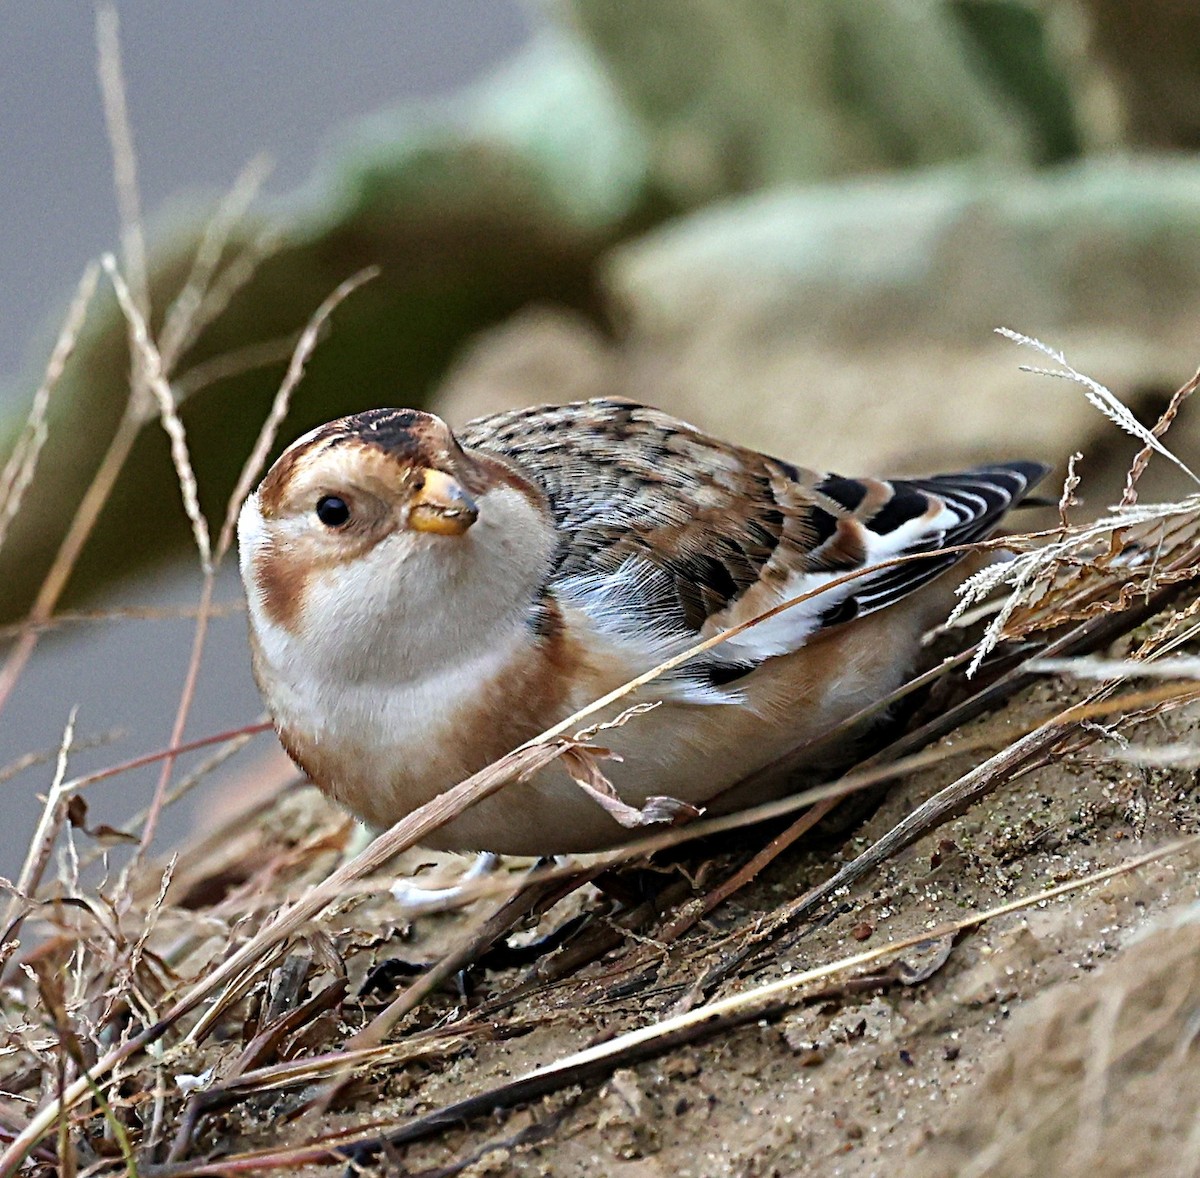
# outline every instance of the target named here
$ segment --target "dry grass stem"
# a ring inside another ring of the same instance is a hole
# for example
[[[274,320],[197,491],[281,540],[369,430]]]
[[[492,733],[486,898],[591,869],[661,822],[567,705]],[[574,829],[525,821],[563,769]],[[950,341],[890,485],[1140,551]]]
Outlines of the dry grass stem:
[[[228,305],[229,297],[252,276],[258,260],[268,252],[275,235],[261,236],[248,253],[253,265],[237,264],[237,285],[218,284],[218,270],[233,232],[242,221],[271,171],[272,164],[267,156],[259,156],[249,163],[220,202],[206,225],[183,285],[167,310],[159,336],[159,348],[166,370],[171,371],[207,326],[213,322]]]
[[[1113,680],[1132,678],[1191,679],[1200,678],[1200,657],[1191,656],[1138,659],[1110,659],[1089,656],[1085,657],[1055,659],[1039,658],[1028,663],[1029,670],[1039,673],[1068,675],[1079,678]]]
[[[84,494],[29,612],[30,627],[22,634],[0,670],[0,708],[1,712],[38,643],[38,629],[53,613],[85,543],[137,439],[149,399],[139,374],[140,356],[130,336],[134,370],[129,399],[109,445]],[[118,14],[110,0],[102,0],[96,7],[97,68],[111,152],[121,230],[122,252],[136,302],[143,320],[150,316],[149,286],[136,163],[121,64]]]
[[[181,744],[198,682],[208,630],[209,610],[214,590],[214,565],[206,563],[191,651],[184,682],[169,742],[171,749]],[[158,820],[165,804],[176,759],[173,753],[162,759],[160,774],[143,826],[139,849],[143,852],[148,849],[156,833]]]
[[[211,755],[204,759],[167,794],[163,803],[163,808],[171,806],[189,794],[202,783],[210,780],[213,774],[244,748],[253,739],[254,733],[245,733],[229,739]],[[121,837],[140,842],[141,836],[134,832],[144,829],[149,817],[150,806],[146,806],[132,814],[122,827],[114,831],[111,837]],[[81,866],[87,868],[107,854],[107,849],[102,843],[82,859]],[[78,778],[73,788],[77,790],[90,783]]]
[[[1191,397],[1200,385],[1200,371],[1196,372],[1192,377],[1175,391],[1151,432],[1154,438],[1161,438],[1174,422],[1184,402]],[[1137,499],[1137,484],[1145,470],[1156,448],[1151,444],[1147,444],[1136,456],[1127,473],[1121,506],[1132,505]]]
[[[149,283],[134,151],[120,58],[119,23],[115,6],[104,1],[96,9],[98,69],[111,148],[120,217],[125,276],[123,309],[128,320],[133,368],[129,398],[108,447],[72,519],[30,611],[26,625],[0,670],[0,712],[9,698],[59,600],[87,540],[156,401],[172,441],[172,453],[202,561],[207,564],[207,526],[194,501],[194,483],[185,472],[189,470],[174,398],[164,399],[169,369],[158,352],[158,379],[148,389],[144,362],[156,353],[146,327],[150,314]],[[236,218],[246,208],[261,183],[265,170],[261,162],[251,163],[210,223],[188,280],[171,310],[170,360],[173,364],[249,277],[270,247],[269,235],[262,235],[221,273],[216,270]],[[114,265],[109,266],[115,285],[122,280]]]
[[[903,777],[930,769],[952,759],[996,748],[996,737],[984,735],[977,738],[957,738],[952,746],[935,748],[890,761],[866,764],[827,783],[727,815],[699,819],[682,826],[666,829],[587,856],[587,870],[613,868],[644,860],[657,853],[695,841],[768,822]],[[1171,685],[1111,699],[1097,697],[1075,706],[1049,720],[1008,728],[1009,739],[999,756],[1023,738],[1060,729],[1065,732],[1071,724],[1123,718],[1136,711],[1151,713],[1157,707],[1190,703],[1200,697],[1196,688]],[[523,881],[486,877],[459,882],[440,910],[454,910],[482,900],[510,900],[525,886]],[[358,873],[359,883],[347,881],[339,895],[343,898],[371,895],[392,889],[392,879],[366,880],[367,871]],[[584,869],[581,862],[567,856],[561,865],[540,868],[538,882],[568,879]],[[461,812],[456,806],[445,821]],[[828,881],[820,887],[834,890]],[[805,906],[811,906],[809,897],[804,897]]]
[[[1070,525],[1068,517],[1070,509],[1078,506],[1078,500],[1075,493],[1079,486],[1081,479],[1077,472],[1077,464],[1083,460],[1082,452],[1077,451],[1068,458],[1067,469],[1058,506],[1058,510],[1061,529],[1064,536],[1068,532]]]
[[[40,750],[27,753],[0,767],[0,783],[4,782],[32,767],[53,761],[58,754],[58,750]],[[75,751],[103,747],[112,743],[126,735],[126,730],[115,728],[84,738],[76,737],[72,746]]]
[[[51,856],[53,847],[65,818],[64,798],[72,791],[65,779],[69,754],[73,746],[77,710],[73,708],[67,721],[57,759],[54,776],[17,882],[14,895],[7,906],[3,922],[3,941],[12,941],[19,935],[23,918],[20,910],[27,907],[35,894]],[[0,977],[6,963],[0,958]]]
[[[1135,504],[1113,507],[1097,521],[1057,531],[1056,538],[1038,548],[1018,553],[1010,561],[985,567],[962,583],[952,620],[1005,585],[1010,589],[979,643],[968,673],[973,674],[1006,633],[1017,611],[1040,607],[1052,619],[1063,620],[1065,610],[1049,610],[1050,605],[1063,606],[1074,584],[1085,583],[1084,572],[1107,573],[1110,581],[1119,582],[1123,593],[1114,607],[1123,609],[1134,594],[1149,596],[1158,586],[1193,576],[1194,560],[1186,543],[1173,544],[1174,552],[1163,553],[1169,539],[1189,541],[1200,512],[1200,496],[1194,495],[1172,504]],[[1164,564],[1164,554],[1173,558]]]
[[[219,382],[257,369],[269,367],[289,361],[299,336],[292,334],[260,342],[256,342],[213,357],[189,367],[178,375],[172,383],[181,404],[196,394]]]
[[[194,620],[200,612],[197,605],[108,607],[99,609],[60,611],[36,628],[41,632],[88,624],[115,623],[129,621],[147,621]],[[210,618],[223,618],[245,613],[245,600],[212,603],[208,611]],[[0,626],[0,643],[17,638],[30,626],[27,621]]]
[[[251,736],[272,730],[270,721],[260,721],[187,742],[174,745],[142,755],[119,764],[81,776],[68,783],[68,787],[74,791],[161,761],[216,744],[230,742],[245,736]]]
[[[142,422],[135,398],[131,395],[112,439],[71,521],[33,604],[19,638],[0,669],[0,711],[2,711],[36,646],[42,630],[49,621],[99,515],[110,494],[140,432]]]
[[[9,527],[19,511],[25,493],[32,481],[41,452],[48,435],[46,417],[51,396],[75,347],[96,287],[99,271],[96,263],[89,263],[84,272],[50,356],[44,376],[34,396],[26,422],[0,475],[0,549],[2,549]]]
[[[207,521],[199,506],[198,491],[186,439],[186,435],[164,367],[162,357],[150,336],[148,325],[135,302],[131,290],[122,276],[113,255],[105,254],[102,263],[111,280],[121,308],[126,317],[141,364],[144,379],[157,404],[161,424],[169,439],[172,460],[203,570],[207,573],[212,566],[212,549]]]
[[[255,444],[243,468],[229,502],[217,547],[218,559],[226,553],[232,544],[240,509],[262,470],[280,427],[288,412],[292,395],[303,376],[305,368],[321,336],[322,331],[336,308],[358,288],[378,275],[378,267],[368,267],[347,278],[326,298],[313,314],[293,349],[288,368]]]
[[[163,1034],[206,999],[243,979],[286,939],[342,897],[342,888],[381,866],[471,805],[494,793],[518,775],[546,764],[559,751],[541,746],[519,749],[415,810],[299,900],[277,912],[256,935],[201,980],[193,985],[154,1023],[101,1057],[86,1073],[66,1088],[61,1099],[42,1108],[0,1159],[0,1176],[7,1175],[56,1122],[63,1108],[72,1108],[117,1067],[161,1038]]]
[[[200,508],[197,486],[189,455],[185,431],[165,371],[162,357],[150,336],[149,329],[111,255],[105,255],[102,262],[111,280],[122,310],[129,324],[135,348],[141,359],[137,367],[156,401],[161,423],[170,441],[170,450],[186,513],[190,521],[204,577],[189,667],[170,742],[174,746],[181,741],[199,673],[214,586],[214,564],[208,523]],[[167,757],[146,818],[140,846],[144,851],[153,839],[175,759]]]
[[[121,230],[122,255],[135,302],[144,320],[150,317],[149,280],[140,193],[137,176],[137,161],[128,109],[120,43],[119,18],[116,7],[110,0],[100,0],[96,8],[97,71],[112,159],[113,173]]]

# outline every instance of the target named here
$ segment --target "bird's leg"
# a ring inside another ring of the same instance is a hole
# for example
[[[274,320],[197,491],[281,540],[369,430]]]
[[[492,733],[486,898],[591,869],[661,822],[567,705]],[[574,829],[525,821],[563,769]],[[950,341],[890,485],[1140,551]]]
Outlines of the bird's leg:
[[[420,910],[436,909],[453,903],[461,899],[465,890],[464,886],[490,873],[499,862],[499,856],[489,852],[480,852],[473,863],[460,878],[457,884],[447,887],[425,887],[410,879],[397,880],[390,890],[394,899],[409,909]]]

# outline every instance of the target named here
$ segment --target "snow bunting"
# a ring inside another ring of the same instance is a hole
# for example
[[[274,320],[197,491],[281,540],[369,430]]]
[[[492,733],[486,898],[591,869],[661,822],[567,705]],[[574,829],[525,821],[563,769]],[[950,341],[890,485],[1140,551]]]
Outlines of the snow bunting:
[[[893,691],[913,668],[922,632],[949,609],[956,554],[943,549],[985,538],[1048,468],[1017,461],[923,479],[887,480],[817,473],[716,439],[651,407],[606,399],[514,411],[476,420],[455,434],[432,413],[379,408],[330,422],[291,444],[245,504],[239,520],[240,565],[248,596],[254,670],[284,747],[315,784],[369,823],[382,828],[593,700],[683,649],[845,574],[905,554],[930,554],[836,586],[737,635],[642,689],[634,698],[662,703],[602,737],[621,758],[604,766],[622,800],[636,807],[658,794],[702,807],[720,794],[721,809],[763,799],[738,797],[734,783]],[[528,781],[510,784],[437,831],[432,846],[530,855],[600,848],[629,835],[555,763]]]

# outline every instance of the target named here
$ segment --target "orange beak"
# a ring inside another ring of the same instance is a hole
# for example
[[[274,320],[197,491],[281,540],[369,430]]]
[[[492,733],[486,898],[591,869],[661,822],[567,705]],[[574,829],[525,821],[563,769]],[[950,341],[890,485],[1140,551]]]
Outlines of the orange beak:
[[[422,473],[421,486],[411,498],[408,519],[408,527],[415,531],[440,535],[455,536],[464,534],[478,518],[478,506],[470,495],[452,478],[440,470],[426,468]]]

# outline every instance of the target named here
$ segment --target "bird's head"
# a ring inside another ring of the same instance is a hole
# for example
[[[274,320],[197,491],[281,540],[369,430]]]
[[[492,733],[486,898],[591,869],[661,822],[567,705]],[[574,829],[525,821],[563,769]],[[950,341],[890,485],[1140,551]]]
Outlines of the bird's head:
[[[550,560],[556,539],[543,493],[504,462],[462,448],[445,422],[431,414],[407,409],[376,409],[335,420],[298,439],[282,454],[243,507],[238,526],[241,567],[256,635],[261,645],[273,630],[302,645],[304,655],[354,661],[369,674],[374,663],[442,661],[491,626],[506,624],[527,605]]]

